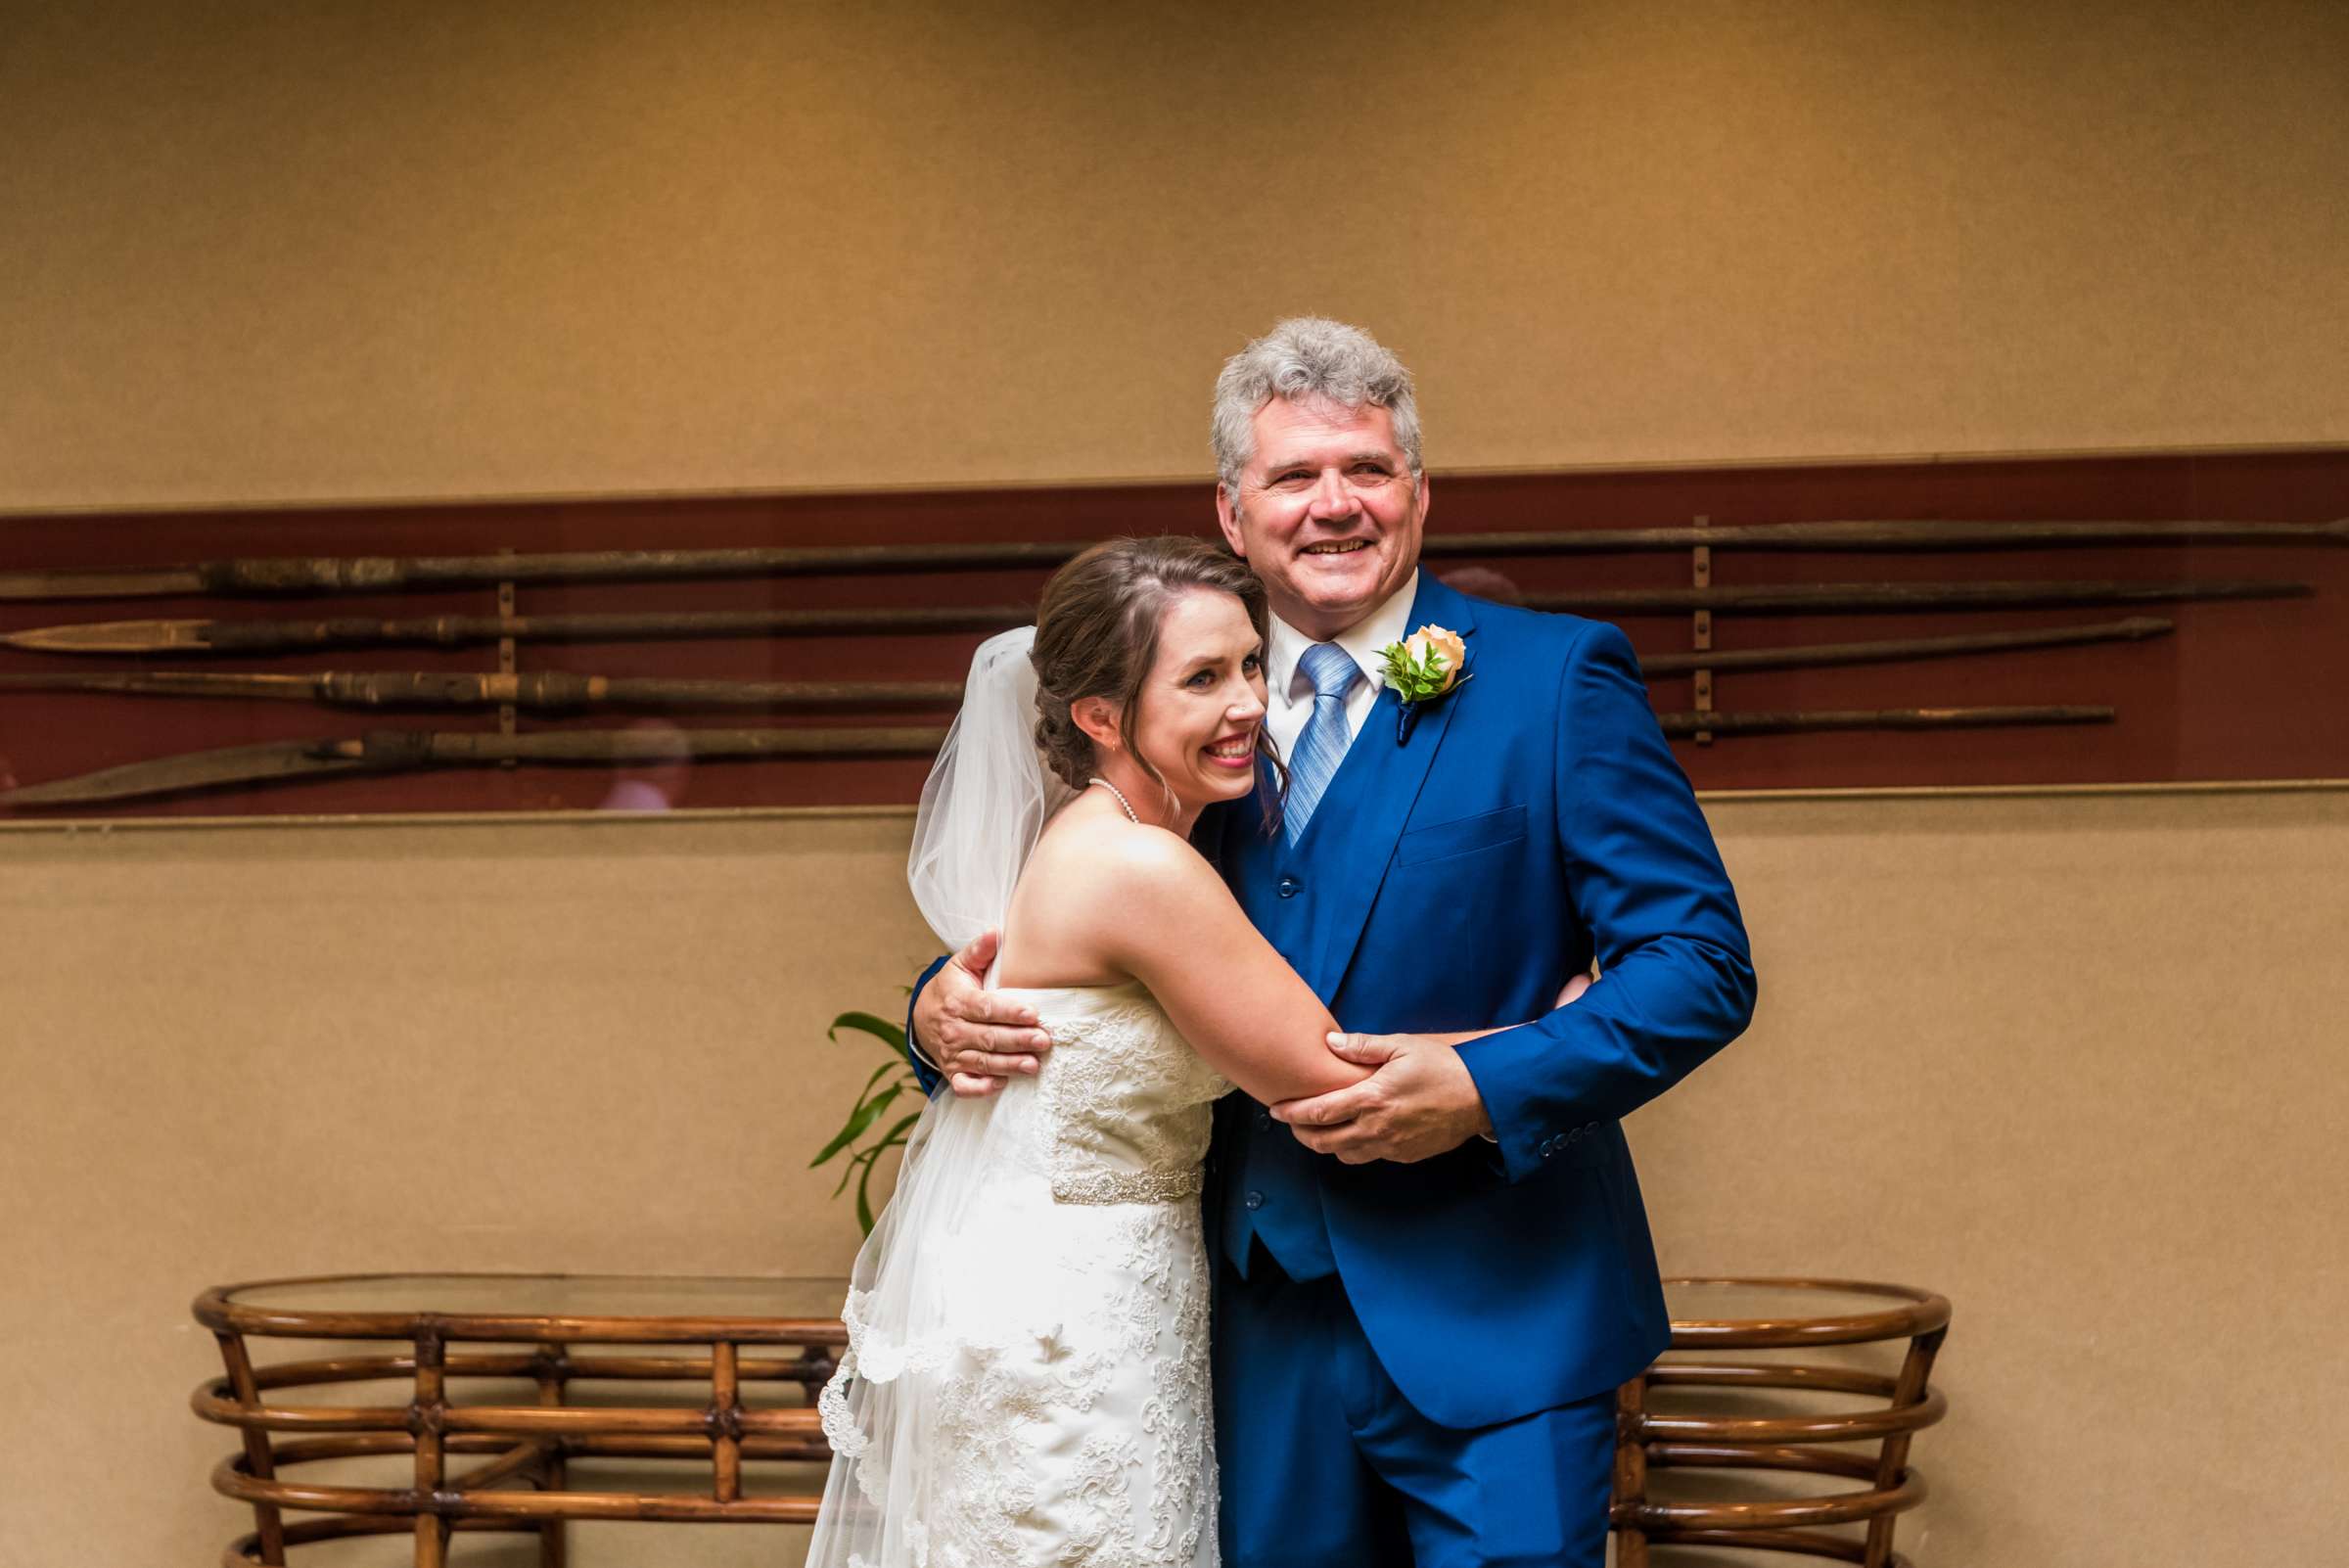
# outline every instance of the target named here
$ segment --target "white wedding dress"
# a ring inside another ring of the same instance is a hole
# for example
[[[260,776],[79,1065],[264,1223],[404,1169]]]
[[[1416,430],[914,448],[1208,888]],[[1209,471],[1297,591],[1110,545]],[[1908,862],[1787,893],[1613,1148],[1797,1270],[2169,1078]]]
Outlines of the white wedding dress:
[[[818,1404],[835,1456],[809,1555],[809,1568],[1211,1568],[1218,1562],[1216,1475],[1208,1360],[1209,1274],[1198,1201],[1213,1103],[1229,1086],[1198,1058],[1142,987],[1007,991],[1031,1003],[1055,1042],[1036,1077],[1014,1079],[991,1099],[934,1098],[913,1134],[895,1197],[859,1256],[845,1313],[851,1343]]]

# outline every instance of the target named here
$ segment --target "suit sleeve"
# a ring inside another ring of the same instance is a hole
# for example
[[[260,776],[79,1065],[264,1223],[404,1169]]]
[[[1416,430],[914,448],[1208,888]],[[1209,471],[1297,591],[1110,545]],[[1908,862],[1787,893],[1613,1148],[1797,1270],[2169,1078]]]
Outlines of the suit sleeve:
[[[923,1052],[916,1038],[913,1017],[922,991],[949,960],[949,954],[932,962],[920,975],[909,996],[904,1031],[907,1057],[925,1092],[934,1092],[944,1080]]]
[[[1506,1176],[1513,1182],[1676,1084],[1747,1027],[1757,992],[1750,951],[1736,899],[1691,788],[1664,740],[1629,641],[1611,624],[1588,622],[1580,628],[1562,669],[1556,730],[1557,827],[1574,912],[1590,935],[1602,979],[1573,1005],[1459,1047],[1484,1100]]]

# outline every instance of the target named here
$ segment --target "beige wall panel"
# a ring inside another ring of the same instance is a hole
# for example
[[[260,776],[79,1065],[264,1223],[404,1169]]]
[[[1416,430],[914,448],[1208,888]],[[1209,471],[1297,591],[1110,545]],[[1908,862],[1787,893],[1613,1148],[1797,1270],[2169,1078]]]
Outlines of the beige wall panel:
[[[0,832],[0,1341],[13,1349],[0,1457],[11,1517],[0,1563],[207,1561],[244,1523],[203,1479],[231,1444],[183,1404],[217,1360],[186,1305],[205,1284],[283,1273],[420,1268],[837,1274],[854,1252],[854,1222],[806,1161],[874,1057],[820,1035],[839,1009],[885,1006],[932,945],[902,893],[902,813],[743,818]],[[2334,951],[2349,915],[2349,792],[1713,802],[1709,809],[1756,933],[1765,1002],[1751,1035],[1632,1124],[1668,1268],[1883,1276],[1945,1290],[1958,1312],[1941,1374],[1955,1412],[1918,1447],[1935,1496],[1907,1529],[1934,1568],[2065,1561],[2190,1568],[2235,1560],[2246,1518],[2277,1560],[2323,1560],[2349,1497],[2324,1455],[2349,1451],[2349,1357],[2323,1314],[2349,1295],[2349,1082],[2338,1069],[2349,988]],[[777,1561],[768,1533],[602,1526],[581,1536],[582,1567]],[[321,1561],[400,1562],[405,1548],[385,1542]]]
[[[2318,0],[2075,5],[1809,3],[1217,7],[624,4],[293,7],[106,1],[0,8],[0,508],[1128,479],[1203,473],[1205,394],[1219,359],[1278,314],[1313,308],[1372,323],[1418,370],[1438,466],[1460,468],[2348,440],[2349,10]]]
[[[2328,1455],[2349,1452],[2349,1349],[2321,1324],[2349,1294],[2349,1086],[2340,1070],[2349,982],[2336,954],[2349,920],[2349,793],[1715,802],[1709,808],[1753,931],[1764,997],[1750,1036],[1634,1120],[1633,1135],[1667,1271],[1810,1272],[1923,1283],[1952,1297],[1956,1318],[1938,1374],[1954,1411],[1916,1450],[1935,1490],[1906,1549],[1926,1565],[2209,1564],[2245,1561],[2244,1522],[2258,1520],[2255,1557],[2332,1554],[2349,1484]]]
[[[13,1353],[0,1459],[11,1521],[0,1563],[209,1561],[242,1524],[202,1479],[234,1442],[189,1415],[184,1396],[218,1360],[187,1304],[207,1284],[291,1273],[414,1269],[845,1274],[857,1238],[853,1217],[808,1163],[880,1055],[872,1042],[827,1043],[823,1026],[852,1005],[888,1010],[931,948],[902,886],[906,821],[891,813],[779,823],[586,821],[583,825],[0,834],[0,1230],[11,1256],[0,1290],[0,1339]],[[620,1561],[774,1561],[771,1534],[720,1530],[677,1543],[661,1531],[602,1540]],[[110,1476],[135,1487],[137,1507],[103,1506]]]

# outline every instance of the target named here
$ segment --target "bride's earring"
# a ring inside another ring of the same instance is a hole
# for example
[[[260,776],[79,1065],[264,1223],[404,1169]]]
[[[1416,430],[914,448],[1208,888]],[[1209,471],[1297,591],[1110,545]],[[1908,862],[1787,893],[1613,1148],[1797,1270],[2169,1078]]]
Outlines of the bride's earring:
[[[1117,708],[1104,697],[1081,698],[1070,706],[1071,720],[1092,743],[1097,762],[1124,749]]]

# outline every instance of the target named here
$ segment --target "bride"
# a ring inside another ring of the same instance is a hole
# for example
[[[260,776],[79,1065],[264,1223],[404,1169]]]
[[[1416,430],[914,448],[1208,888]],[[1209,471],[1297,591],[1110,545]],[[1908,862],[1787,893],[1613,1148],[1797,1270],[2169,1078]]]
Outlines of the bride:
[[[852,1342],[818,1404],[835,1455],[808,1559],[811,1568],[998,1568],[1028,1564],[1215,1565],[1217,1490],[1208,1367],[1209,1276],[1199,1202],[1213,1101],[1235,1084],[1263,1104],[1327,1092],[1368,1076],[1325,1048],[1335,1022],[1310,988],[1257,932],[1186,834],[1205,807],[1257,795],[1261,761],[1282,776],[1262,733],[1267,599],[1247,566],[1198,538],[1115,539],[1079,555],[1046,585],[1036,625],[991,638],[976,655],[962,708],[923,794],[911,865],[913,893],[931,926],[954,949],[990,927],[1004,932],[991,985],[1026,999],[1055,1042],[1038,1072],[987,1098],[934,1097],[912,1135],[895,1197],[859,1257],[844,1313]],[[1276,820],[1276,790],[1244,808]]]

